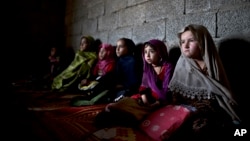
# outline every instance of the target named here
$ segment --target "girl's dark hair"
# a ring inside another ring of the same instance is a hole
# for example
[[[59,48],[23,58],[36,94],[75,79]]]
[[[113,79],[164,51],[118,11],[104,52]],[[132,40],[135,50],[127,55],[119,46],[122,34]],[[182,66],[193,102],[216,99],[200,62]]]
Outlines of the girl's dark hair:
[[[136,46],[133,40],[128,38],[122,37],[124,38],[120,38],[119,40],[123,40],[125,45],[128,49],[129,54],[134,54],[134,49],[135,51]]]

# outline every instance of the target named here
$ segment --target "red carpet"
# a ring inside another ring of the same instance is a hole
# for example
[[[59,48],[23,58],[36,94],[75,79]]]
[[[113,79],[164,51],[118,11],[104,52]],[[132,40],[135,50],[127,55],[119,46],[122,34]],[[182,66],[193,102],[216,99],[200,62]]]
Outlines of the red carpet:
[[[95,136],[96,135],[92,133],[97,133],[99,130],[98,134],[103,131],[101,129],[97,129],[93,124],[94,119],[97,113],[98,114],[103,109],[105,105],[93,105],[95,106],[77,107],[68,107],[55,110],[47,111],[36,111],[36,115],[40,120],[40,121],[44,127],[45,126],[48,132],[51,136],[57,140],[62,141],[99,141],[103,138],[107,137],[109,133],[105,133],[105,135],[99,135],[99,138]],[[113,133],[112,138],[109,138],[110,141],[150,141],[150,139],[148,138],[141,132],[131,128],[119,127],[114,127],[112,131],[113,131]]]
[[[93,132],[97,130],[92,124],[94,119],[95,115],[99,112],[104,108],[104,105],[94,105],[96,106],[78,107],[71,107],[61,108],[56,110],[42,111],[34,111],[39,121],[47,130],[50,135],[57,140],[62,141],[77,141],[84,140],[88,138],[92,140],[99,140],[93,136],[90,136]]]
[[[16,94],[19,102],[27,107],[28,112],[31,114],[32,131],[35,136],[41,141],[100,141],[108,138],[108,140],[113,141],[148,141],[152,140],[139,130],[131,128],[120,127],[116,127],[109,129],[97,129],[93,124],[94,119],[97,114],[105,108],[105,104],[100,104],[91,106],[77,107],[70,107],[69,103],[72,97],[77,96],[73,94],[57,93],[46,91],[20,91]]]

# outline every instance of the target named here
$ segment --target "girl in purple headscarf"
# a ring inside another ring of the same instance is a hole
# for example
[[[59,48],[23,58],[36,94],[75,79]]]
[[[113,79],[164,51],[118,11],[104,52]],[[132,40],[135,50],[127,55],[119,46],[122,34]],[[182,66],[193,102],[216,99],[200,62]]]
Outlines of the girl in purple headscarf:
[[[136,95],[132,96],[132,98],[138,98],[138,96],[139,96],[144,104],[153,104],[166,103],[167,100],[168,84],[172,75],[173,68],[172,64],[168,61],[168,54],[166,45],[161,41],[154,39],[145,43],[142,51],[142,55],[144,67],[142,82],[139,91],[140,95]]]
[[[163,105],[167,104],[169,99],[168,94],[168,85],[172,75],[174,69],[173,65],[169,61],[167,49],[166,45],[162,41],[154,39],[147,42],[145,42],[142,48],[143,68],[143,76],[141,85],[139,89],[139,93],[131,96],[132,97],[125,97],[115,103],[111,103],[107,105],[104,112],[99,115],[96,119],[97,125],[109,123],[102,120],[107,120],[112,121],[113,124],[116,124],[128,126],[135,123],[140,123],[134,121],[139,121],[143,119],[147,115]],[[101,117],[105,115],[107,117]],[[98,121],[100,118],[100,124]]]

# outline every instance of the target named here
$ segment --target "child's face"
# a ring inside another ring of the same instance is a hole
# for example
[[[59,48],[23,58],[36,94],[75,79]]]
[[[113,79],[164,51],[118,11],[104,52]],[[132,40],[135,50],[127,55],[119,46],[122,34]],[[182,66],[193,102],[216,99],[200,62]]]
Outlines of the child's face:
[[[52,48],[51,49],[51,56],[55,56],[56,52],[56,48],[54,47]]]
[[[181,42],[180,40],[181,46],[181,52],[187,57],[194,59],[200,59],[201,57],[201,55],[198,41],[197,40],[194,36],[191,31],[186,31],[181,34]]]
[[[123,40],[118,40],[117,42],[116,53],[117,57],[124,56],[124,55],[128,54],[128,49],[125,45]]]
[[[158,65],[160,61],[160,58],[157,52],[149,45],[145,45],[144,50],[144,57],[145,61],[149,64],[156,65]]]
[[[98,53],[98,56],[100,60],[106,59],[105,58],[105,57],[107,53],[105,49],[105,48],[102,47],[102,49],[101,47]]]
[[[87,40],[84,38],[83,38],[80,43],[80,49],[79,47],[80,51],[83,51],[87,49],[88,45]]]

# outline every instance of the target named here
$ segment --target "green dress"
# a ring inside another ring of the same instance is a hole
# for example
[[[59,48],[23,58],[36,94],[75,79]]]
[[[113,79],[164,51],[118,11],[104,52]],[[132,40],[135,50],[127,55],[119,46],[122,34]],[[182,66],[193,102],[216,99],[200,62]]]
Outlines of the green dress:
[[[94,65],[94,64],[97,59],[97,54],[94,52],[81,51],[77,51],[75,55],[74,59],[68,67],[58,75],[54,78],[52,85],[52,90],[55,90],[64,91],[74,84],[79,83],[80,83],[80,80],[84,78],[89,78],[91,74],[91,70]],[[76,88],[77,90],[77,87]]]

